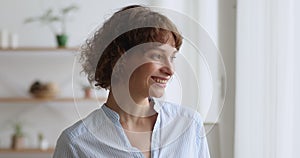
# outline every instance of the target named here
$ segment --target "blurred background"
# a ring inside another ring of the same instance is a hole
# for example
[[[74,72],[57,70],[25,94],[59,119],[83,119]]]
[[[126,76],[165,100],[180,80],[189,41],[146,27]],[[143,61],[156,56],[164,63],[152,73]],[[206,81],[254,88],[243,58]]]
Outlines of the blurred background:
[[[296,158],[300,156],[300,137],[299,116],[300,108],[300,63],[299,35],[300,21],[300,2],[296,0],[191,0],[187,1],[181,0],[155,0],[151,1],[143,0],[113,1],[85,0],[54,0],[50,1],[42,0],[0,0],[0,7],[0,158],[25,157],[51,157],[58,137],[64,129],[82,118],[103,104],[107,95],[107,91],[101,90],[91,90],[85,77],[81,74],[78,52],[80,45],[116,11],[125,6],[132,4],[138,4],[152,6],[169,17],[178,27],[185,39],[176,64],[176,74],[163,99],[187,105],[196,110],[202,115],[207,134],[208,141],[212,158]]]

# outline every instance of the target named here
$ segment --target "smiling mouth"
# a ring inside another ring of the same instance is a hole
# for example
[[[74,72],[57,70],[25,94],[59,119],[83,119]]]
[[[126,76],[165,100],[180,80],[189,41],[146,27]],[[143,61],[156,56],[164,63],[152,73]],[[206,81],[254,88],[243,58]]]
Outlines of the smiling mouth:
[[[162,84],[166,84],[168,81],[168,79],[165,79],[157,77],[150,77],[157,83]]]

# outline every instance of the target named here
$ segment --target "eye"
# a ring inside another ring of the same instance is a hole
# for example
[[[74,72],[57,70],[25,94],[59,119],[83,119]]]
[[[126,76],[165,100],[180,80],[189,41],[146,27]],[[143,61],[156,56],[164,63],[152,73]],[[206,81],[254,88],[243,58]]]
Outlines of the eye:
[[[176,56],[171,56],[170,59],[171,63],[172,62],[176,59]]]
[[[149,57],[151,57],[151,59],[156,60],[161,60],[162,56],[159,54],[153,54]]]

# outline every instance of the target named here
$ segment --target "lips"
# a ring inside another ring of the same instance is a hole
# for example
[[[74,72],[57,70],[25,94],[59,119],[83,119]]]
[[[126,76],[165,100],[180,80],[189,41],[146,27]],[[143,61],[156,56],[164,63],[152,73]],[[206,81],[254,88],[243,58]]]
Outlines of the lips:
[[[153,76],[151,77],[158,86],[162,87],[166,87],[167,81],[168,83],[169,78],[166,78]]]

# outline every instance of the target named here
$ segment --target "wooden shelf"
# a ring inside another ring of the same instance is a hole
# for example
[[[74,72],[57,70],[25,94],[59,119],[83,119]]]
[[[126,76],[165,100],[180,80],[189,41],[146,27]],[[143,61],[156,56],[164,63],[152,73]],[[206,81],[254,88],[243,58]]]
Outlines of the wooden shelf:
[[[0,153],[52,153],[55,151],[53,150],[55,149],[51,148],[45,150],[32,148],[29,148],[25,149],[0,149]]]
[[[13,103],[18,103],[23,102],[21,103],[28,102],[59,102],[65,102],[84,101],[99,101],[101,102],[106,101],[107,98],[103,97],[101,98],[71,98],[73,97],[67,98],[19,98],[15,97],[17,98],[0,98],[0,102]]]
[[[28,51],[33,52],[50,51],[56,51],[54,52],[61,51],[72,51],[74,52],[79,50],[79,47],[68,47],[64,48],[48,47],[20,47],[16,48],[5,48],[7,49],[0,48],[0,51],[3,52],[19,52],[23,51],[28,52]]]

